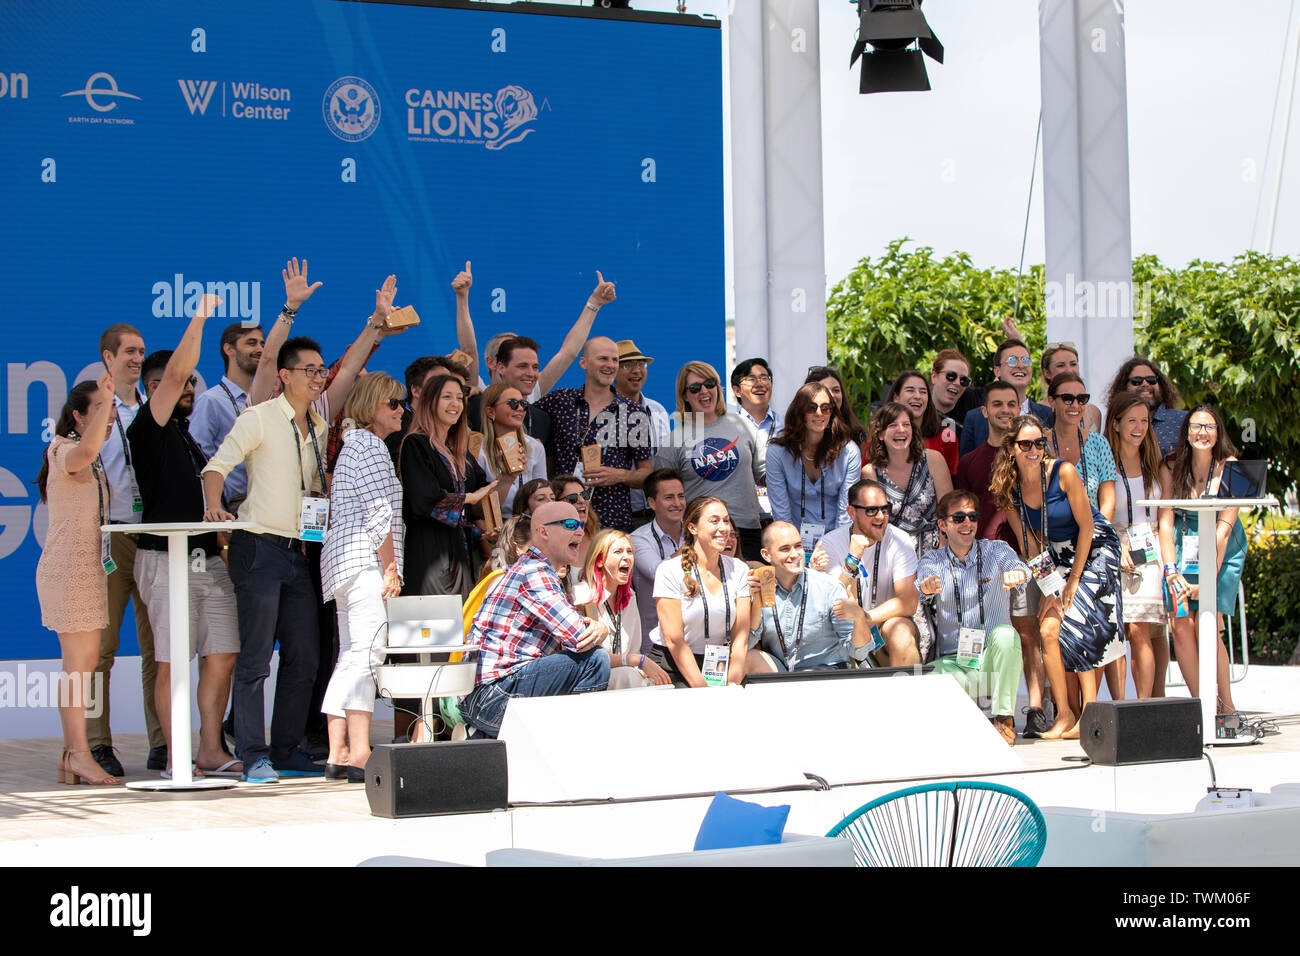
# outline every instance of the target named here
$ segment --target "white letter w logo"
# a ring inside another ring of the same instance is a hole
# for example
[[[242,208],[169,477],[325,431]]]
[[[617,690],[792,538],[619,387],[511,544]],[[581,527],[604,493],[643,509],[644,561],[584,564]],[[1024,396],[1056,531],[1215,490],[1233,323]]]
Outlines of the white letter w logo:
[[[201,114],[205,114],[207,106],[217,85],[217,81],[197,81],[180,79],[178,82],[188,107],[192,115],[197,111]]]

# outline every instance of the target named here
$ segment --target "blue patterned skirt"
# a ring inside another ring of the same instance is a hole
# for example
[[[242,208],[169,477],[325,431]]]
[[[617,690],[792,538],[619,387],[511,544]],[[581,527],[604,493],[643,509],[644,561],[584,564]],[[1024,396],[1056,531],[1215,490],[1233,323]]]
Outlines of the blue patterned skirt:
[[[1122,625],[1122,589],[1120,585],[1120,544],[1116,532],[1108,522],[1098,519],[1084,570],[1072,604],[1061,621],[1059,644],[1064,666],[1067,671],[1080,672],[1091,670],[1125,655],[1124,633]],[[1064,542],[1051,542],[1051,551],[1056,565],[1063,577],[1068,578],[1076,554],[1075,540]]]

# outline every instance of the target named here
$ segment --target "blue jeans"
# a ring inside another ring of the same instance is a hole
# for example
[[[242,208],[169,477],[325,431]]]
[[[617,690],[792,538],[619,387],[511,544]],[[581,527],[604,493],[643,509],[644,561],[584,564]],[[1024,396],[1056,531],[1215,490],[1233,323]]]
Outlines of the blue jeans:
[[[463,719],[469,727],[491,738],[498,737],[508,701],[512,698],[554,696],[605,690],[608,684],[610,667],[609,655],[603,648],[597,647],[581,653],[564,651],[542,657],[517,667],[505,676],[493,681],[478,684],[462,702],[460,708]]]
[[[235,593],[240,642],[232,683],[232,707],[237,755],[248,769],[258,760],[269,756],[274,762],[286,759],[296,751],[304,735],[319,656],[318,601],[312,587],[307,559],[301,551],[280,546],[247,531],[234,531],[229,546],[229,572]],[[280,650],[269,749],[266,742],[263,685],[269,674],[270,659],[276,642]]]

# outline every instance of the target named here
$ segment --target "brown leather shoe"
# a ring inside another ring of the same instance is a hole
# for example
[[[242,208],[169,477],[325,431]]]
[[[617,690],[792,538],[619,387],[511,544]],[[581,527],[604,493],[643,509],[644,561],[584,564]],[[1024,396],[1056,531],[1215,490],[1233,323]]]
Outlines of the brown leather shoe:
[[[1016,733],[1014,725],[1014,718],[1010,715],[996,716],[991,719],[994,726],[1009,746],[1014,746],[1016,738]]]

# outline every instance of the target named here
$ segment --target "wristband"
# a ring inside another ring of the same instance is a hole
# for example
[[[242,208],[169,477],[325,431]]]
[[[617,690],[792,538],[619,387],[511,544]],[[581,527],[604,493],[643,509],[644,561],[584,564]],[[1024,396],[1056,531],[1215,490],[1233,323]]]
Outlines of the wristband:
[[[589,299],[586,304],[586,308],[590,309],[597,312],[601,309],[602,304]]]
[[[1176,565],[1172,564],[1164,564],[1164,572],[1166,576],[1173,575],[1171,574],[1177,573],[1177,569]]]
[[[282,307],[281,314],[286,315],[291,319],[296,316],[298,309],[296,308],[291,308],[287,303]]]
[[[845,570],[851,575],[857,574],[861,567],[861,560],[855,557],[850,555],[845,558],[844,565]]]

